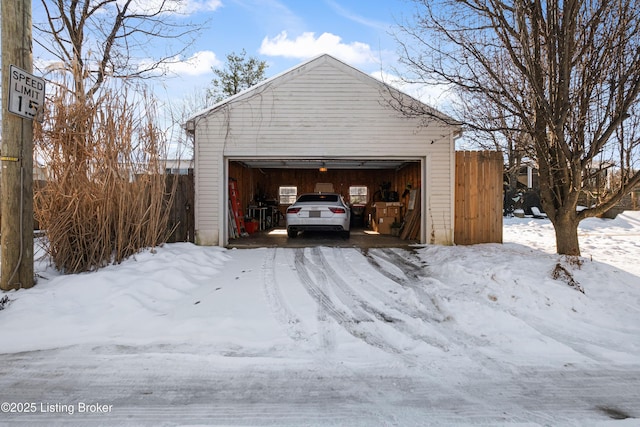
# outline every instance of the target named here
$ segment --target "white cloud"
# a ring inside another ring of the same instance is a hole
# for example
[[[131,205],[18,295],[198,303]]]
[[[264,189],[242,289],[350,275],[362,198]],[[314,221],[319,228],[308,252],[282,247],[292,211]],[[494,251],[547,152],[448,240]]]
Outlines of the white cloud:
[[[306,32],[294,39],[290,39],[286,31],[282,31],[280,34],[272,38],[266,37],[263,40],[259,52],[264,55],[287,57],[285,58],[306,59],[326,53],[341,59],[350,64],[363,64],[376,63],[377,61],[368,44],[359,42],[354,42],[347,44],[343,43],[341,37],[330,33],[324,33],[317,37],[314,32]]]
[[[222,4],[221,0],[187,0],[183,1],[177,0],[134,0],[129,7],[129,11],[134,12],[141,13],[160,10],[161,6],[165,13],[174,13],[186,15],[202,12],[214,11],[223,5]],[[119,3],[123,3],[125,0],[120,0]]]
[[[183,77],[188,76],[198,76],[210,73],[212,72],[212,67],[218,67],[222,65],[222,63],[216,56],[214,52],[210,51],[200,51],[186,59],[179,57],[175,57],[165,64],[162,64],[159,71],[163,74],[179,75]],[[139,68],[143,68],[149,64],[147,63],[143,63]]]
[[[216,56],[214,52],[210,51],[199,51],[185,61],[181,61],[173,64],[169,64],[169,69],[174,72],[181,75],[188,75],[195,76],[210,73],[212,72],[212,67],[218,67],[222,65],[222,63]]]
[[[223,5],[222,4],[221,0],[189,0],[184,3],[184,11],[189,14],[200,12],[214,11]]]

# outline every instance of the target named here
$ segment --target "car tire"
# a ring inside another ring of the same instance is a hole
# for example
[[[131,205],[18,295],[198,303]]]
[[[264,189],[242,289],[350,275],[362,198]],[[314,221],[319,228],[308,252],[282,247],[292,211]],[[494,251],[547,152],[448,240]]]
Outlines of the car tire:
[[[344,230],[342,233],[342,234],[345,239],[349,239],[350,237],[350,230]]]
[[[296,230],[287,229],[287,234],[289,238],[296,238],[298,233],[298,231]]]

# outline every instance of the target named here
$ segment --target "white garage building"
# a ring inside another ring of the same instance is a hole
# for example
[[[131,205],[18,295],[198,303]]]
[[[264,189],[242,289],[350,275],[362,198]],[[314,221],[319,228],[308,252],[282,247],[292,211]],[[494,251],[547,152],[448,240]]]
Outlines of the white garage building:
[[[443,115],[444,121],[405,116],[391,106],[398,96],[407,97],[378,80],[328,55],[322,55],[271,78],[190,118],[184,127],[195,137],[195,233],[196,244],[226,246],[229,242],[229,177],[237,180],[246,206],[259,192],[274,196],[279,185],[296,185],[300,192],[313,191],[313,182],[332,181],[337,191],[345,192],[351,183],[369,185],[369,205],[373,205],[376,182],[384,179],[400,194],[408,186],[419,190],[420,229],[419,238],[421,243],[453,244],[455,157],[454,141],[460,134],[460,125]],[[320,166],[331,173],[318,172]]]

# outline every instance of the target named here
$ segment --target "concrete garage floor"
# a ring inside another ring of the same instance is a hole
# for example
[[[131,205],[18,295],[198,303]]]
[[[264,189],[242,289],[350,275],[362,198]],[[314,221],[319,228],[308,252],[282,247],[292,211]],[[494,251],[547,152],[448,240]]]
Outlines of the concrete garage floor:
[[[406,247],[420,243],[418,241],[410,240],[405,240],[389,235],[384,235],[378,234],[372,231],[360,228],[352,229],[349,240],[344,238],[339,233],[331,232],[308,232],[300,233],[297,237],[292,239],[287,237],[286,229],[282,227],[278,227],[264,231],[259,231],[248,236],[229,240],[228,248],[284,247],[295,248],[313,246],[344,247],[376,248],[393,247]]]

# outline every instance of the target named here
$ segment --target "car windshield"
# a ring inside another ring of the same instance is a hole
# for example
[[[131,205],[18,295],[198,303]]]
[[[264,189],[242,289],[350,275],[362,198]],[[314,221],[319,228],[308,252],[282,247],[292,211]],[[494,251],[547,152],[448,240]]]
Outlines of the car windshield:
[[[300,196],[297,202],[334,202],[332,203],[338,202],[338,194],[306,194]]]

